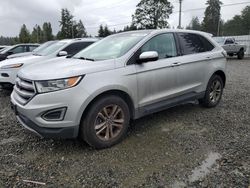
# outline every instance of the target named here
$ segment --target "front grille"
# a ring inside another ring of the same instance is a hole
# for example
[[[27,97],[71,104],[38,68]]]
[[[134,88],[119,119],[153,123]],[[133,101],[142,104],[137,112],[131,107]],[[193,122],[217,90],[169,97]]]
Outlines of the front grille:
[[[16,93],[15,97],[17,101],[18,102],[23,105],[27,104],[35,95],[36,93],[35,88],[33,82],[19,77],[17,77],[16,82],[14,89],[15,93]]]

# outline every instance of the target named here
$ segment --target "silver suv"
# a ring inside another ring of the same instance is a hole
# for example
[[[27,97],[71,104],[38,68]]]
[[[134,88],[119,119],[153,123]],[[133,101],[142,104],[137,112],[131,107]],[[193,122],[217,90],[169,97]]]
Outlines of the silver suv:
[[[226,64],[225,51],[207,33],[181,30],[144,30],[117,34],[106,38],[88,47],[69,59],[56,59],[23,68],[18,74],[15,87],[11,96],[12,106],[20,123],[26,128],[42,137],[51,138],[75,138],[79,136],[94,148],[106,148],[118,143],[124,138],[131,120],[169,108],[188,101],[197,100],[205,107],[214,107],[220,102],[226,80]]]

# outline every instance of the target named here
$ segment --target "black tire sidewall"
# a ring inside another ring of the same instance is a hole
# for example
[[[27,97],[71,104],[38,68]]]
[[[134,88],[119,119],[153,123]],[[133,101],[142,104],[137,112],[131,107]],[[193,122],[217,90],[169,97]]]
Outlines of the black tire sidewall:
[[[244,51],[242,50],[240,50],[238,54],[238,59],[243,59],[244,57]]]
[[[130,114],[128,106],[124,100],[120,97],[112,95],[108,96],[104,96],[99,99],[92,104],[84,119],[82,120],[81,127],[80,132],[81,130],[81,136],[88,144],[97,149],[101,149],[110,147],[120,142],[121,142],[126,135],[128,129],[130,118]],[[103,141],[98,138],[95,131],[94,126],[95,120],[98,114],[102,108],[111,104],[115,104],[119,106],[123,110],[124,116],[124,124],[123,128],[120,133],[117,137],[109,141]]]
[[[220,103],[223,93],[224,85],[221,77],[217,75],[213,75],[210,79],[207,86],[204,99],[202,101],[202,105],[209,108],[215,107]],[[210,89],[213,82],[216,81],[217,79],[220,83],[222,88],[220,89],[222,89],[219,100],[215,103],[212,103],[210,99]]]

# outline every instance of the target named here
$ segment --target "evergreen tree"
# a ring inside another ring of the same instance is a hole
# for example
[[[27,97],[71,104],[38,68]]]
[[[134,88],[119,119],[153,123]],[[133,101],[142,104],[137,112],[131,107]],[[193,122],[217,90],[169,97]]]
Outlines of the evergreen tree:
[[[167,20],[172,12],[173,7],[171,3],[167,0],[141,0],[137,6],[135,13],[132,17],[133,22],[133,26],[134,25],[138,27],[136,28],[147,29],[168,28],[169,26]]]
[[[202,28],[202,26],[201,25],[198,17],[193,17],[188,27],[186,28],[192,30],[196,30],[200,31]]]
[[[205,11],[205,16],[203,21],[202,26],[203,31],[213,34],[215,36],[217,36],[218,29],[218,25],[221,20],[220,17],[220,13],[222,2],[219,1],[221,0],[207,0],[207,3],[206,3],[208,6]]]
[[[30,33],[27,28],[25,24],[23,24],[20,31],[19,35],[19,39],[20,43],[29,43],[30,41]]]
[[[73,15],[71,15],[70,11],[67,9],[62,9],[61,12],[61,20],[59,21],[61,29],[59,34],[61,35],[58,35],[59,39],[72,38],[72,37],[74,33],[72,31],[74,30],[73,19],[74,18]]]
[[[42,42],[44,42],[48,41],[53,40],[54,36],[53,38],[51,23],[47,22],[49,23],[46,22],[44,23],[42,29],[43,27],[42,36]]]
[[[87,33],[82,21],[80,19],[79,22],[77,24],[76,28],[76,32],[75,36],[78,38],[80,38],[87,37]]]
[[[110,31],[107,25],[104,27],[104,37],[108,36],[112,34],[112,31]]]
[[[98,37],[105,37],[104,32],[104,30],[103,25],[100,25],[98,32]]]

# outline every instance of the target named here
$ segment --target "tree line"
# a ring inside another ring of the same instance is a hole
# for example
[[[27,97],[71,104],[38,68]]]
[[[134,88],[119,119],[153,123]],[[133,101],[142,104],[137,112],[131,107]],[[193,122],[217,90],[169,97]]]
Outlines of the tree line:
[[[75,20],[73,16],[68,9],[62,9],[60,21],[59,22],[60,30],[54,37],[50,21],[46,22],[41,25],[35,25],[31,33],[23,23],[18,37],[0,37],[0,44],[5,44],[26,43],[30,42],[35,43],[42,43],[49,40],[58,39],[74,38],[91,37],[88,35],[82,20]],[[199,30],[211,33],[215,36],[220,35],[242,35],[250,33],[250,6],[248,6],[242,11],[241,15],[235,15],[232,19],[225,22],[221,19],[221,10],[222,2],[219,0],[207,0],[206,4],[207,6],[205,10],[203,21],[199,21],[198,17],[194,17],[186,28],[186,29]],[[167,0],[142,0],[137,4],[135,12],[132,16],[132,20],[131,25],[127,25],[121,30],[116,31],[116,30],[111,31],[107,25],[100,25],[98,31],[98,37],[105,37],[112,34],[131,30],[152,29],[156,29],[169,28],[170,26],[168,20],[173,11],[173,5]]]

